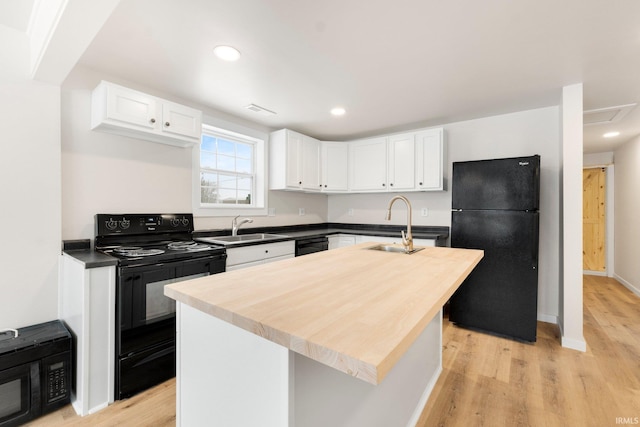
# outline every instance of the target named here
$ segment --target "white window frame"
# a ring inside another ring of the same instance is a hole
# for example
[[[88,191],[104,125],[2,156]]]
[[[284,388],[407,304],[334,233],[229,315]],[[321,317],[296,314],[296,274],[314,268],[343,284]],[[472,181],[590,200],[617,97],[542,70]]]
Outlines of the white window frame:
[[[241,215],[266,216],[268,212],[267,194],[266,149],[267,134],[227,123],[217,123],[217,127],[203,122],[203,133],[211,134],[234,141],[246,142],[254,145],[254,192],[251,206],[231,204],[217,204],[213,205],[201,203],[200,156],[200,144],[193,146],[192,165],[192,204],[194,216],[199,217],[234,216]]]

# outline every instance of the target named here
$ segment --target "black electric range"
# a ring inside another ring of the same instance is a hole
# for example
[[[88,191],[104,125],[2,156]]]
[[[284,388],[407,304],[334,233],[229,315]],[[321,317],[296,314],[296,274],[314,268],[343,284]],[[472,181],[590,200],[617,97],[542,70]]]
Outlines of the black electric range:
[[[175,376],[175,357],[176,303],[164,295],[164,287],[168,284],[224,272],[226,268],[226,252],[224,247],[192,241],[193,225],[193,214],[96,214],[95,250],[117,258],[116,274],[115,329],[115,361],[114,400],[126,398]]]

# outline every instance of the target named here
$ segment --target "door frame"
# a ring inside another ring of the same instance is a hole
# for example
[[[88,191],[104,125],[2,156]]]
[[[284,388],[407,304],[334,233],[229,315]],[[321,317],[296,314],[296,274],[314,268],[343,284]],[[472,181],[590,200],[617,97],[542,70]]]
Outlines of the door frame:
[[[605,214],[605,257],[606,263],[604,272],[583,270],[583,274],[592,275],[614,277],[614,189],[614,164],[609,164],[599,165],[584,165],[583,169],[605,168]]]

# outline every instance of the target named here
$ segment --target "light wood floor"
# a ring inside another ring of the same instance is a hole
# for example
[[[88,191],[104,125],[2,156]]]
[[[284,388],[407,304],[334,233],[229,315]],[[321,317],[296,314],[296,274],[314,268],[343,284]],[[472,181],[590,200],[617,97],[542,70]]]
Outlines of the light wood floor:
[[[559,342],[559,332],[555,325],[538,322],[538,339],[535,345],[526,344],[458,328],[445,321],[443,339],[443,371],[419,421],[419,426],[535,426],[613,426],[632,423],[640,414],[640,299],[613,279],[595,276],[584,276],[584,333],[588,348],[586,353],[562,348]],[[31,426],[175,426],[175,381],[171,380],[130,399],[118,402],[95,414],[83,418],[76,416],[70,406],[36,420]]]

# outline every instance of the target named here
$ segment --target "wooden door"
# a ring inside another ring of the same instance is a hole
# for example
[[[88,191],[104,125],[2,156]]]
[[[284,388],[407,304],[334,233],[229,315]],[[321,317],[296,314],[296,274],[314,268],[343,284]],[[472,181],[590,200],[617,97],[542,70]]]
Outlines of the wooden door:
[[[602,168],[583,169],[583,270],[602,272],[606,271],[605,254],[605,169]]]

